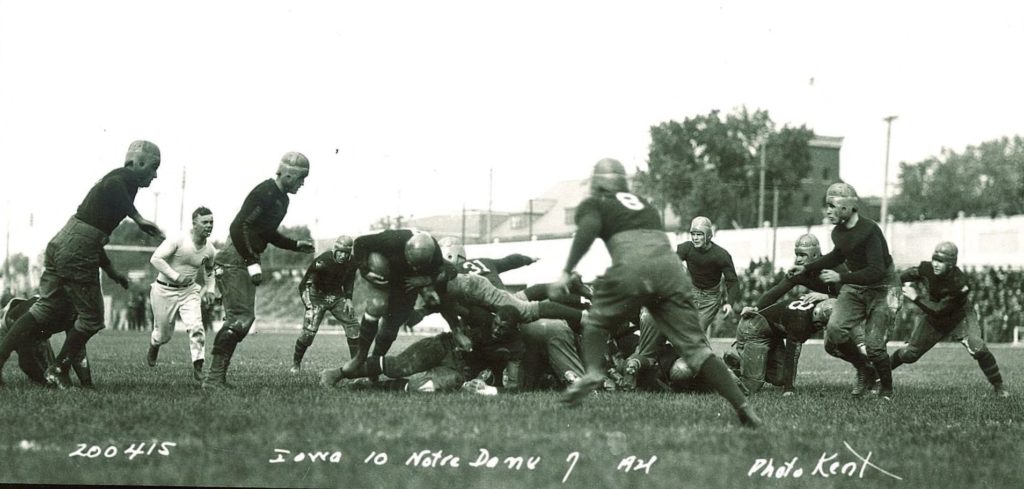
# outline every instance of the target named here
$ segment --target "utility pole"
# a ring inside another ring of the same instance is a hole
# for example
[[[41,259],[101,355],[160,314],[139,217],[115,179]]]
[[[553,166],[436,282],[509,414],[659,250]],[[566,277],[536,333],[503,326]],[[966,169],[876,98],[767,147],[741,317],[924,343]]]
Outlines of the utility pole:
[[[883,231],[886,230],[888,222],[888,206],[889,184],[889,163],[890,153],[891,129],[892,121],[899,117],[896,115],[891,115],[883,119],[887,124],[886,147],[884,170],[883,196],[882,194],[880,217]]]
[[[182,180],[180,201],[179,218],[179,225],[178,230],[183,229],[184,225],[184,216],[186,180],[186,169],[184,166],[182,169]]]
[[[529,199],[528,218],[529,222],[528,227],[528,236],[529,234],[528,240],[533,240],[533,199]]]
[[[760,146],[760,158],[759,195],[758,216],[757,227],[759,228],[763,226],[764,221],[765,187],[766,165],[766,145],[763,141]]]
[[[486,223],[487,229],[486,231],[487,241],[485,242],[490,243],[492,240],[492,216],[493,194],[493,166],[489,170],[489,184],[488,205],[488,209]]]
[[[771,262],[772,270],[775,270],[777,243],[778,216],[779,210],[779,190],[777,181],[773,181],[773,200],[772,223],[773,230],[772,237],[772,257]]]

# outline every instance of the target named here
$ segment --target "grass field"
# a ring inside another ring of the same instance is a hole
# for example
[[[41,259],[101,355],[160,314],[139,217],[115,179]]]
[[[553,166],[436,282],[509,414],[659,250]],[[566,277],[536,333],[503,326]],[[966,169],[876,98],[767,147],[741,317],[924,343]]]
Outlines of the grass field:
[[[242,342],[228,378],[238,389],[205,395],[190,376],[185,335],[180,333],[163,349],[156,369],[145,366],[146,334],[105,330],[89,344],[98,389],[61,391],[29,385],[12,360],[3,373],[8,385],[0,389],[0,483],[366,488],[543,487],[625,488],[844,487],[926,487],[931,488],[1024,487],[1024,421],[1019,380],[1024,376],[1024,350],[996,346],[992,348],[1015,397],[996,400],[973,360],[957,345],[941,345],[916,364],[896,370],[897,398],[890,404],[875,398],[852,400],[846,394],[852,383],[852,370],[825,355],[820,345],[806,345],[798,378],[799,396],[787,398],[770,389],[752,399],[768,425],[756,433],[739,427],[725,401],[714,395],[600,393],[575,410],[556,406],[557,393],[504,394],[486,398],[464,393],[418,395],[321,389],[317,384],[317,370],[345,357],[343,336],[322,334],[307,355],[305,371],[297,376],[287,373],[295,333],[262,332]],[[769,457],[777,470],[771,478],[750,469]],[[410,340],[400,336],[398,349]]]

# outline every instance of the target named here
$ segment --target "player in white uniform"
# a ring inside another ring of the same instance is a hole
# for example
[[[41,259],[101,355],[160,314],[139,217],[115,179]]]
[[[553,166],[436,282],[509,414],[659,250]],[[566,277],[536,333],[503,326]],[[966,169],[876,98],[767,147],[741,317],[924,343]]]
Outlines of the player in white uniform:
[[[178,238],[164,240],[152,256],[150,262],[159,273],[150,293],[154,322],[147,359],[148,366],[155,366],[160,346],[170,341],[176,325],[183,324],[188,332],[194,379],[202,381],[202,370],[205,354],[205,329],[202,322],[201,311],[202,302],[215,300],[215,287],[213,269],[215,250],[208,240],[213,228],[213,214],[207,207],[199,207],[192,213],[192,227],[190,232]],[[205,279],[201,285],[197,280],[201,270]]]

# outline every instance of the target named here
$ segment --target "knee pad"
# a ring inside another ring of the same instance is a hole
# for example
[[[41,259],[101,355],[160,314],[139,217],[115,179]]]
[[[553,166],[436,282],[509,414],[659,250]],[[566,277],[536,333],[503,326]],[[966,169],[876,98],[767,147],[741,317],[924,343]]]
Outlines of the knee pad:
[[[765,318],[760,315],[756,315],[749,318],[742,318],[737,326],[737,341],[744,342],[748,341],[754,338],[765,336],[765,333],[770,330],[770,326]]]
[[[763,381],[765,377],[765,368],[768,352],[768,346],[755,343],[748,343],[740,353],[741,363],[741,376],[747,379],[758,381]]]
[[[297,342],[307,347],[313,343],[315,338],[315,334],[307,331],[303,331],[298,338]]]
[[[373,297],[368,299],[366,304],[365,313],[367,316],[380,317],[384,315],[387,311],[387,301],[385,298]]]
[[[218,333],[215,338],[213,352],[215,354],[232,354],[239,341],[241,341],[242,337],[237,331],[227,327],[223,327]]]

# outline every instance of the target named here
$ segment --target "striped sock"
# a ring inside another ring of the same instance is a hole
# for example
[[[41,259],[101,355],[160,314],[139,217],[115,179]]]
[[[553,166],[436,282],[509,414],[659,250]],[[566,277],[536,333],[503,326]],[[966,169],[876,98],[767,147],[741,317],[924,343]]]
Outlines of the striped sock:
[[[1002,384],[1002,380],[998,365],[994,356],[989,350],[983,350],[976,355],[976,359],[980,368],[990,383],[994,386],[998,386]]]

